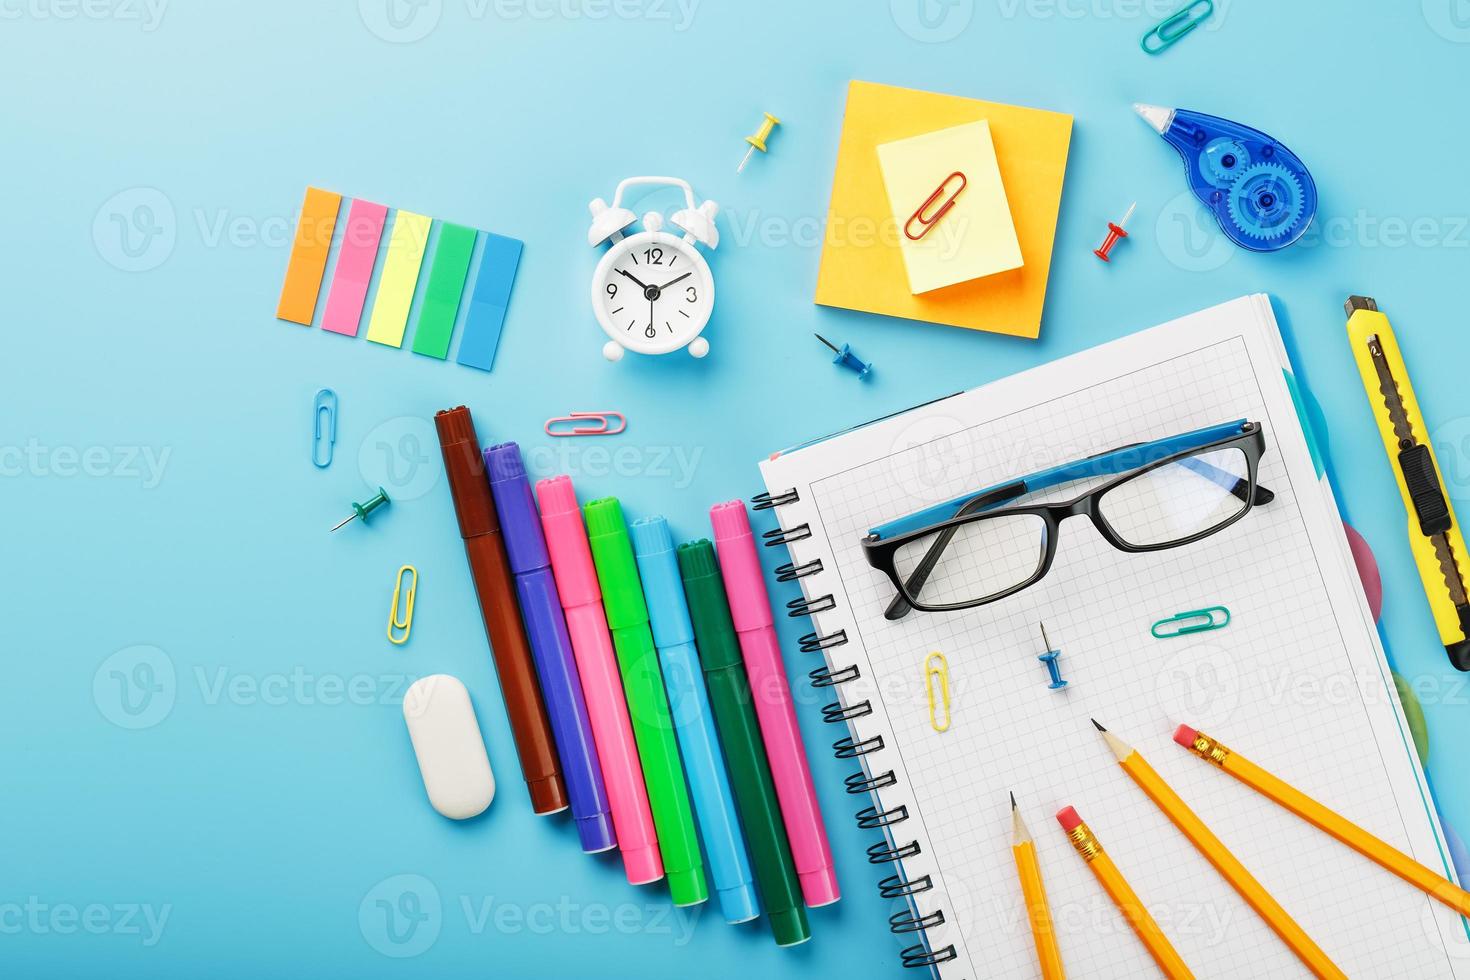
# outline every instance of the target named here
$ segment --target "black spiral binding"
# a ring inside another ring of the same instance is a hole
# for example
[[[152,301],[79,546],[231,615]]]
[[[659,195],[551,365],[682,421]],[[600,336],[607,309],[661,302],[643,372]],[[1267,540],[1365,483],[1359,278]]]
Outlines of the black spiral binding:
[[[897,844],[888,830],[910,818],[908,807],[901,805],[886,811],[869,805],[855,816],[860,829],[883,829],[886,838],[867,848],[868,859],[871,864],[897,863],[923,853],[918,841]],[[929,968],[958,958],[953,943],[934,950],[923,940],[900,951],[902,966],[914,969]],[[897,935],[922,933],[947,921],[941,909],[923,916],[913,906],[890,917],[890,930]],[[896,873],[879,882],[879,895],[886,899],[906,899],[935,887],[929,874],[909,880]],[[897,784],[897,775],[892,769],[877,773],[856,772],[845,778],[847,793],[859,795]],[[833,742],[833,754],[839,759],[858,759],[885,748],[881,734],[857,741],[849,735]],[[822,666],[808,672],[813,688],[834,688],[861,678],[857,664],[839,668]],[[825,723],[840,724],[872,714],[872,704],[867,699],[845,707],[839,699],[821,707]],[[813,598],[802,597],[787,603],[789,617],[806,617],[837,608],[836,597],[830,593]],[[813,630],[798,641],[802,653],[820,653],[850,642],[844,629],[825,635]],[[766,547],[778,547],[810,538],[813,532],[807,523],[787,528],[779,527],[762,535]],[[793,560],[776,568],[776,577],[779,582],[794,582],[824,571],[820,558],[798,565]],[[761,511],[798,503],[801,495],[795,488],[778,493],[761,493],[752,498],[753,510]]]

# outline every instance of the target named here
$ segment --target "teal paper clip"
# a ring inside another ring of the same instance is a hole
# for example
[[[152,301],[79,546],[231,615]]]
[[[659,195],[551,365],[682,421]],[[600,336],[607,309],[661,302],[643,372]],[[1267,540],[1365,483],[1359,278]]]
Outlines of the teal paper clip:
[[[1140,43],[1142,50],[1151,55],[1159,54],[1191,32],[1213,13],[1213,0],[1194,0],[1182,9],[1159,23],[1144,35]],[[1150,46],[1150,40],[1155,40],[1156,44]]]
[[[1228,625],[1231,619],[1231,615],[1228,609],[1222,605],[1180,613],[1154,623],[1151,628],[1151,634],[1158,639],[1172,638],[1196,633],[1221,629]]]
[[[314,418],[312,456],[312,462],[319,468],[326,468],[332,463],[336,436],[338,400],[334,390],[323,388],[317,393],[314,403]]]

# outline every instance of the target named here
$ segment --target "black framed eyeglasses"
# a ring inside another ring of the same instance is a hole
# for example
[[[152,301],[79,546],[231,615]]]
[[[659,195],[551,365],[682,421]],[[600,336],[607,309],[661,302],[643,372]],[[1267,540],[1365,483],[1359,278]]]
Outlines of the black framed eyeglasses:
[[[1086,515],[1109,544],[1123,552],[1148,552],[1184,546],[1219,532],[1244,517],[1254,505],[1270,503],[1275,494],[1257,483],[1257,469],[1265,447],[1262,424],[1241,419],[1146,443],[1126,446],[959,497],[873,528],[862,543],[868,563],[889,577],[897,593],[884,614],[890,620],[900,619],[913,609],[932,613],[968,609],[1007,598],[1042,579],[1053,564],[1061,521]],[[1123,474],[1073,500],[1058,503],[1002,506],[1023,496],[1080,479]]]

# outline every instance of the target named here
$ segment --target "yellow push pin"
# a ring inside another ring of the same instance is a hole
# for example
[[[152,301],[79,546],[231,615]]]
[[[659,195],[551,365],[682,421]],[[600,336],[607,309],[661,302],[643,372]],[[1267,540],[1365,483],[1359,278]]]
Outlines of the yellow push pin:
[[[737,170],[737,176],[742,172],[753,154],[758,149],[763,153],[767,152],[766,140],[781,121],[776,117],[768,113],[763,113],[764,119],[758,131],[754,134],[745,138],[750,147]]]

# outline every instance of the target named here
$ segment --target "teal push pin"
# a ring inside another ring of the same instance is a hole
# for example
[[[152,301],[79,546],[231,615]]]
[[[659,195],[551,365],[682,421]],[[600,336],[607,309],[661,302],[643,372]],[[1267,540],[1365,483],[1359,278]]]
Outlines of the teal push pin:
[[[841,365],[857,373],[860,379],[866,379],[872,371],[872,363],[865,363],[852,353],[848,344],[843,344],[840,349],[819,334],[813,335],[836,354],[832,363]]]
[[[330,530],[334,532],[344,526],[352,520],[361,518],[366,524],[371,513],[380,506],[390,503],[390,500],[384,489],[380,486],[376,495],[363,503],[353,502],[352,506],[354,513]]]
[[[1052,647],[1045,633],[1044,624],[1039,624],[1047,651],[1043,654],[1039,655],[1037,659],[1046,665],[1051,681],[1049,688],[1053,690],[1059,690],[1065,688],[1068,682],[1061,677],[1058,661],[1061,654],[1059,649]]]

